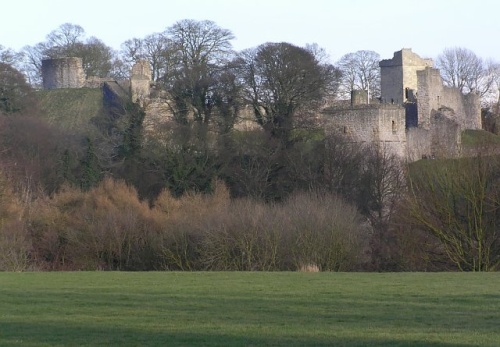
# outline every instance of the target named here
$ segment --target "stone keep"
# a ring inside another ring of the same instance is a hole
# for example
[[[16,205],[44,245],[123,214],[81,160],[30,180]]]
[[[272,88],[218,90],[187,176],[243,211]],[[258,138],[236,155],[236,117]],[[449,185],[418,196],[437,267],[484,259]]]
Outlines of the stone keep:
[[[130,91],[132,102],[139,102],[141,105],[145,99],[149,97],[150,92],[151,74],[151,70],[149,62],[146,60],[138,60],[132,67],[130,82]]]
[[[432,67],[433,63],[431,59],[424,59],[413,53],[411,49],[403,49],[394,53],[393,58],[380,61],[379,65],[381,69],[381,97],[383,103],[387,103],[402,104],[409,100],[410,91],[416,91],[418,82],[417,79],[417,71],[423,70],[427,67]]]
[[[84,86],[85,82],[85,76],[83,70],[82,59],[75,57],[65,57],[67,58],[46,59],[42,61],[42,76],[44,89],[75,88],[80,88]]]

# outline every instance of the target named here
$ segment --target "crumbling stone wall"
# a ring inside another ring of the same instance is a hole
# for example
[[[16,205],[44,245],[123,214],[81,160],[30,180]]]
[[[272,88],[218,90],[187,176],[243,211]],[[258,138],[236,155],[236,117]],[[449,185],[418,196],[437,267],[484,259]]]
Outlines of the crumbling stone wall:
[[[360,105],[344,108],[332,108],[324,111],[326,132],[339,134],[345,137],[349,141],[368,144],[373,144],[383,146],[391,152],[401,157],[405,157],[407,151],[406,144],[405,121],[405,112],[404,108],[398,105],[382,104],[373,104],[369,105]]]
[[[131,98],[133,102],[138,102],[143,104],[145,100],[149,97],[150,92],[151,76],[152,76],[149,62],[146,60],[138,60],[132,67],[130,82],[130,90]]]
[[[418,110],[418,126],[428,129],[431,127],[431,116],[437,111],[443,108],[451,109],[455,112],[449,112],[444,115],[459,125],[461,130],[470,129],[481,129],[481,113],[479,100],[479,96],[472,93],[468,95],[464,95],[456,88],[451,88],[444,86],[438,69],[428,67],[423,70],[417,71],[418,87],[418,96],[417,100]]]
[[[85,75],[83,70],[82,59],[74,57],[68,57],[66,58],[48,59],[42,60],[42,76],[44,89],[75,88],[80,88],[84,86],[85,82]]]
[[[418,127],[426,129],[430,129],[431,117],[432,110],[437,110],[440,108],[443,96],[443,89],[442,80],[438,69],[428,68],[427,69],[416,71],[416,76],[418,81],[417,86],[417,91],[418,95],[417,99],[418,121]]]
[[[407,152],[406,156],[407,160],[411,162],[426,158],[432,157],[431,150],[431,134],[430,130],[422,128],[415,127],[411,128],[408,128],[406,132],[407,138]]]
[[[114,78],[108,77],[89,76],[85,81],[84,86],[84,87],[93,88],[101,88],[103,87],[105,83],[111,83],[116,82]]]
[[[368,97],[369,99],[368,92],[365,90],[355,90],[351,91],[351,104],[352,106],[357,105],[368,104]]]
[[[431,155],[435,158],[451,158],[458,157],[461,152],[461,136],[462,130],[460,124],[453,120],[453,115],[454,111],[450,109],[442,109],[438,111],[433,111],[431,133]]]

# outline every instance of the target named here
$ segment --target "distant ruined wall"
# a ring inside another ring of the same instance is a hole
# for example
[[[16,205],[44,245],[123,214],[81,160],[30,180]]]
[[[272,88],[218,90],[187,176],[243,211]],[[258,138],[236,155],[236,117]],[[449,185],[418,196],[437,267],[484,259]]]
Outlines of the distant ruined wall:
[[[146,60],[138,60],[132,67],[130,82],[130,92],[132,101],[135,102],[143,103],[145,99],[149,97],[150,93],[151,76],[152,76],[149,62]]]
[[[455,112],[449,113],[445,113],[448,118],[456,122],[459,125],[461,130],[470,129],[481,129],[481,113],[479,96],[475,94],[464,95],[456,88],[452,88],[444,86],[439,70],[429,67],[417,72],[418,86],[418,97],[417,102],[418,106],[418,126],[427,129],[431,128],[432,114],[441,109],[451,109]]]
[[[479,95],[475,93],[470,93],[461,97],[463,97],[463,104],[466,117],[464,124],[466,129],[483,129],[483,126],[481,114],[481,100]]]
[[[355,142],[369,144],[382,145],[393,153],[401,157],[405,157],[407,152],[406,145],[405,122],[405,112],[403,107],[395,105],[373,104],[374,105],[354,106],[349,108],[325,110],[325,128],[327,133],[334,133],[342,135],[350,141]]]
[[[46,59],[42,61],[42,76],[44,89],[75,88],[80,88],[84,86],[85,82],[85,76],[83,71],[82,58],[69,57],[68,58]]]
[[[85,81],[84,86],[84,87],[91,88],[102,88],[104,84],[108,82],[109,83],[115,82],[115,79],[108,77],[89,76]]]
[[[351,104],[352,106],[357,105],[368,104],[368,92],[365,90],[355,90],[351,91]]]
[[[427,67],[431,67],[433,63],[431,59],[424,59],[413,53],[411,49],[403,49],[400,51],[395,52],[392,59],[381,60],[379,64],[381,71],[381,94],[382,102],[387,103],[402,104],[408,100],[407,96],[410,97],[409,92],[411,90],[417,90],[417,77],[416,72]]]
[[[432,110],[437,110],[442,106],[443,90],[443,85],[439,70],[434,68],[428,68],[416,72],[416,76],[418,81],[417,86],[418,96],[417,100],[418,118],[418,126],[426,129],[430,129],[431,123],[431,116]]]
[[[406,158],[411,162],[419,160],[425,158],[429,158],[432,156],[431,151],[431,134],[429,130],[421,128],[414,127],[407,129],[406,133],[407,137],[407,153]]]
[[[458,157],[461,153],[461,132],[462,134],[461,125],[451,119],[453,118],[449,113],[453,110],[447,110],[440,112],[436,112],[433,116],[431,132],[431,153],[434,158],[451,158]]]

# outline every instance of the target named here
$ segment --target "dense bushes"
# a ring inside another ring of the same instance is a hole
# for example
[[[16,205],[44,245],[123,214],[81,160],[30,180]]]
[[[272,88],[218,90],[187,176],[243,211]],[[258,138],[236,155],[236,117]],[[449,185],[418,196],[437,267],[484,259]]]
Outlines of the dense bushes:
[[[176,199],[167,190],[160,194],[152,207],[138,199],[137,192],[123,182],[106,179],[99,186],[87,191],[66,187],[52,198],[41,198],[34,202],[24,216],[25,224],[20,221],[20,206],[2,203],[1,264],[3,270],[45,269],[50,270],[92,270],[99,269],[122,270],[296,270],[311,266],[327,271],[352,270],[360,264],[365,238],[360,218],[355,209],[334,196],[315,194],[295,194],[282,204],[268,204],[250,199],[231,200],[224,184],[217,182],[214,194],[188,194]]]
[[[25,212],[21,203],[18,198],[13,192],[10,183],[0,171],[0,271],[5,270],[20,271],[28,269],[30,265],[29,254],[32,247],[26,226],[22,219]]]

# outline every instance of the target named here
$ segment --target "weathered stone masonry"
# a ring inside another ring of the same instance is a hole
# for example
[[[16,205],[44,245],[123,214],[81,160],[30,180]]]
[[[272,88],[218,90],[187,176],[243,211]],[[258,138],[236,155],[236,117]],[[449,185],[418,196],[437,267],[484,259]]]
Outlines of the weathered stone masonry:
[[[394,53],[393,58],[380,61],[381,75],[381,97],[379,101],[369,99],[366,91],[353,91],[350,106],[330,107],[323,110],[321,117],[327,131],[341,134],[350,141],[383,147],[402,158],[412,161],[427,157],[453,157],[461,155],[461,132],[466,129],[481,129],[481,122],[479,96],[475,94],[462,95],[458,89],[444,86],[439,71],[432,67],[432,60],[422,58],[407,48]],[[138,102],[145,107],[150,129],[172,118],[172,111],[166,98],[152,99],[150,94],[151,70],[147,61],[139,61],[133,66],[130,81],[110,81],[106,79],[91,77],[85,78],[80,57],[42,60],[43,85],[45,89],[93,87],[109,87],[104,89],[117,94],[124,92],[134,102]],[[234,128],[253,129],[247,123],[256,125],[251,110],[244,109],[239,116],[245,119]]]
[[[464,96],[458,89],[444,86],[439,70],[432,67],[432,60],[421,58],[408,48],[394,53],[393,59],[381,60],[381,104],[375,104],[360,106],[363,102],[359,92],[352,93],[351,109],[331,108],[324,111],[327,127],[331,131],[342,133],[351,141],[382,146],[397,155],[410,161],[414,161],[426,157],[455,157],[461,155],[461,132],[466,129],[481,129],[481,122],[479,96],[472,93]]]
[[[83,71],[82,58],[68,57],[67,58],[47,59],[42,61],[42,71],[43,85],[44,89],[73,88],[80,88],[84,86],[85,82],[85,76]]]

